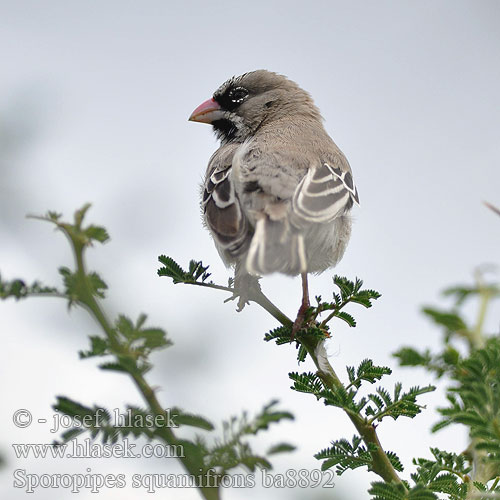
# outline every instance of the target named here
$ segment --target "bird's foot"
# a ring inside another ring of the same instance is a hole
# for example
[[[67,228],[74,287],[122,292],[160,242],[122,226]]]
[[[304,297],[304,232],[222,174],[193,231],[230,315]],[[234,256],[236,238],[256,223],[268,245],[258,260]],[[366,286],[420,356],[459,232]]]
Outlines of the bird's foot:
[[[238,300],[237,305],[237,312],[241,312],[244,308],[245,306],[250,304],[250,300],[247,294],[241,294],[235,291],[234,291],[232,296],[223,301],[226,303],[231,301]]]
[[[231,284],[233,285],[233,295],[224,301],[227,302],[238,299],[237,306],[237,311],[241,312],[247,304],[248,306],[251,300],[255,300],[255,298],[262,294],[261,288],[259,282],[260,278],[246,273],[239,273],[237,272],[234,279]]]

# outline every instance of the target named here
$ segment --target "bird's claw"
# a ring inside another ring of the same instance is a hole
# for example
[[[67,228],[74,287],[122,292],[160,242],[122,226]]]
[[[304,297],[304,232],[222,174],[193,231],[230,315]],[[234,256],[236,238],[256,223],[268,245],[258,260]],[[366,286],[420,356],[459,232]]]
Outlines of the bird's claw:
[[[234,300],[238,299],[237,308],[237,312],[241,312],[244,308],[245,306],[250,304],[249,298],[242,294],[236,293],[238,292],[233,292],[233,295],[225,300],[224,299],[224,303],[227,303]]]

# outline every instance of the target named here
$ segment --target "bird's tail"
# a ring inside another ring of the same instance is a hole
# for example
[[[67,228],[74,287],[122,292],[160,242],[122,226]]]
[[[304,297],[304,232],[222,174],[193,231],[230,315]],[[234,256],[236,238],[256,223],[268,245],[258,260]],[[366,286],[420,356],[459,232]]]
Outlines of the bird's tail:
[[[305,272],[307,268],[306,256],[304,239],[303,235],[290,225],[286,219],[273,220],[266,215],[257,221],[254,234],[247,254],[246,265],[247,270],[250,274],[257,275],[262,275],[277,272],[294,275]]]

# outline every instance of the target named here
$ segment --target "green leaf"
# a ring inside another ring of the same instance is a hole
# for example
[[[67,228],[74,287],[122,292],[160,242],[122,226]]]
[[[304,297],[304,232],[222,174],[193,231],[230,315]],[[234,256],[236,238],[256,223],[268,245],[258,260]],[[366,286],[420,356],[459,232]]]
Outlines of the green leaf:
[[[63,442],[68,442],[80,435],[86,432],[86,428],[80,427],[82,428],[71,428],[61,434],[61,439],[62,437]],[[55,442],[54,444],[56,445],[59,443]]]
[[[399,458],[394,452],[390,451],[386,451],[386,454],[389,460],[396,471],[401,472],[404,470],[404,466]]]
[[[251,433],[254,434],[262,430],[267,430],[270,424],[279,422],[282,420],[294,420],[294,416],[290,412],[284,411],[277,411],[273,408],[278,404],[278,400],[273,400],[263,408],[263,409],[254,419]]]
[[[369,443],[368,448],[364,445],[360,436],[354,435],[351,442],[345,439],[341,439],[333,442],[331,447],[320,451],[313,456],[319,460],[324,460],[321,467],[323,471],[335,467],[336,474],[340,476],[347,470],[353,470],[360,467],[366,466],[370,470],[372,467],[372,457],[371,453],[378,448],[374,445]]]
[[[431,491],[421,485],[416,486],[406,493],[403,484],[376,482],[371,484],[369,492],[372,496],[372,500],[438,500],[438,497]]]
[[[267,342],[274,340],[278,346],[286,343],[290,344],[291,332],[291,327],[285,326],[281,326],[272,330],[265,334],[264,339]]]
[[[450,366],[451,367],[456,367],[458,364],[460,360],[460,354],[455,348],[450,345],[448,345],[445,350],[441,356],[442,359],[445,364]]]
[[[337,318],[341,319],[347,323],[350,327],[356,327],[356,322],[352,315],[344,311],[340,311],[336,316]]]
[[[300,344],[298,349],[297,358],[298,363],[304,362],[306,358],[308,353],[306,347],[302,344]]]
[[[353,302],[358,303],[362,305],[367,308],[372,307],[372,300],[376,300],[381,297],[380,293],[374,290],[363,290],[353,296],[351,300]]]
[[[88,351],[79,351],[79,355],[80,359],[84,359],[96,356],[103,356],[110,353],[109,348],[108,340],[102,337],[96,336],[90,336],[91,346]]]
[[[81,225],[86,214],[89,209],[90,209],[91,205],[90,203],[85,203],[82,208],[75,211],[74,216],[74,223],[75,229],[81,230]]]
[[[191,260],[189,264],[189,275],[192,281],[197,282],[201,277],[201,282],[205,282],[211,274],[207,272],[209,266],[203,266],[202,262],[200,261]]]
[[[296,372],[289,373],[289,378],[294,381],[294,383],[291,389],[300,392],[313,394],[319,399],[321,393],[325,388],[323,383],[319,376],[312,372],[300,374]]]
[[[437,448],[430,449],[434,459],[419,458],[412,461],[417,467],[417,471],[412,474],[413,481],[427,486],[434,491],[455,494],[458,498],[462,498],[461,494],[467,494],[467,485],[462,482],[462,478],[471,472],[471,466],[466,463],[465,455],[452,453],[441,450]],[[460,483],[456,479],[460,478]]]
[[[165,336],[166,334],[164,330],[159,328],[148,328],[140,330],[141,335],[139,336],[144,339],[143,347],[149,350],[152,350],[172,345],[171,341],[166,339]]]
[[[174,283],[178,283],[183,282],[186,272],[170,257],[164,256],[166,255],[162,255],[158,257],[159,262],[165,266],[158,270],[158,276],[165,276],[169,277],[173,279]]]
[[[363,380],[373,383],[381,379],[385,375],[390,375],[393,371],[388,367],[378,366],[374,365],[372,360],[368,359],[364,359],[358,367],[355,375],[354,367],[347,367],[348,374],[350,382],[350,386],[353,386],[359,389]]]
[[[174,419],[175,423],[180,426],[184,425],[188,426],[195,427],[209,431],[212,431],[214,428],[213,424],[202,416],[189,413],[183,411],[175,407],[171,409],[171,415],[175,416]]]
[[[410,500],[438,500],[438,497],[431,491],[430,491],[423,486],[417,485],[408,492],[407,499]]]
[[[75,273],[68,268],[63,266],[58,269],[59,272],[63,279],[63,283],[65,288],[65,292],[64,292],[68,299],[68,307],[70,307],[75,303],[79,301],[81,290],[81,286]]]
[[[131,319],[124,315],[120,315],[115,323],[115,327],[120,336],[124,347],[130,351],[134,358],[140,358],[145,360],[152,351],[171,346],[172,342],[166,338],[166,332],[160,328],[144,328],[147,316],[142,313],[134,325]]]
[[[3,281],[0,274],[0,299],[5,300],[9,298],[13,298],[16,300],[24,299],[32,295],[48,295],[60,293],[56,288],[44,286],[37,281],[33,282],[31,285],[27,285],[25,281],[21,279],[16,279],[9,281]]]
[[[368,492],[371,496],[372,500],[405,500],[405,490],[403,485],[399,484],[379,482],[373,482]]]
[[[386,417],[390,417],[395,420],[402,416],[412,418],[419,414],[424,407],[416,403],[417,397],[426,393],[434,391],[435,387],[431,385],[423,387],[412,387],[409,391],[402,393],[402,387],[400,383],[396,383],[392,397],[386,389],[380,387],[376,389],[376,394],[369,394],[367,398],[375,404],[376,409],[369,405],[365,410],[366,417],[370,417],[370,422],[379,421]]]
[[[94,295],[104,299],[105,295],[104,290],[107,290],[107,285],[100,277],[97,273],[93,272],[87,275],[89,281],[91,290]]]
[[[116,321],[115,325],[117,330],[126,338],[130,340],[134,340],[137,336],[137,332],[131,319],[124,315],[119,315]]]
[[[455,307],[461,306],[464,302],[470,298],[475,297],[487,291],[491,298],[500,296],[500,287],[496,284],[488,284],[484,283],[486,284],[482,284],[480,288],[476,286],[472,287],[465,285],[461,285],[450,287],[446,289],[442,292],[443,296],[455,298]]]
[[[54,222],[58,222],[61,217],[62,217],[62,213],[60,213],[53,211],[48,211],[47,214],[47,218]]]
[[[172,258],[162,255],[158,257],[159,262],[164,266],[157,271],[158,276],[166,276],[172,278],[174,283],[192,283],[205,282],[211,274],[207,272],[209,266],[203,266],[203,262],[192,260],[189,262],[188,271],[184,271]]]
[[[288,443],[280,443],[272,446],[267,450],[266,455],[271,455],[288,452],[292,452],[296,450],[295,446]]]
[[[84,233],[90,241],[94,240],[103,243],[109,240],[109,235],[106,229],[101,226],[90,225],[85,228]]]
[[[251,472],[258,468],[270,468],[271,465],[267,458],[253,453],[247,438],[267,429],[270,424],[285,419],[293,419],[293,415],[288,412],[274,409],[278,401],[272,401],[250,421],[246,413],[239,418],[234,417],[223,423],[224,435],[222,442],[217,443],[214,447],[208,448],[204,442],[199,440],[196,447],[201,450],[204,467],[209,468],[217,468],[223,474],[230,469],[241,466]],[[292,451],[293,447],[287,444],[282,444],[274,447],[274,453],[288,451]]]
[[[99,365],[99,368],[103,370],[114,371],[122,373],[130,373],[130,370],[123,365],[123,364],[116,362],[106,362],[108,363],[103,363]],[[134,373],[136,370],[135,368]]]
[[[409,347],[403,347],[392,355],[399,359],[400,366],[426,366],[430,363],[431,359],[430,353],[428,350],[423,353],[419,353],[416,349]]]
[[[484,460],[498,463],[500,468],[500,390],[500,337],[492,337],[487,340],[484,348],[473,351],[469,357],[458,361],[451,375],[455,385],[448,390],[447,398],[450,406],[438,409],[444,418],[432,428],[434,432],[452,423],[457,423],[467,426],[471,437],[475,439],[477,448],[486,452]]]
[[[352,294],[353,296],[355,286],[353,282],[345,277],[340,277],[342,276],[335,275],[333,278],[334,283],[340,290],[341,297],[343,301],[347,301]]]
[[[482,492],[488,491],[488,488],[484,484],[477,481],[473,481],[474,486],[480,491],[484,491]]]
[[[424,307],[421,311],[425,314],[430,318],[438,325],[443,326],[447,331],[452,332],[460,333],[466,331],[468,327],[463,319],[459,316],[457,312],[451,311],[441,311],[434,308],[428,307]]]

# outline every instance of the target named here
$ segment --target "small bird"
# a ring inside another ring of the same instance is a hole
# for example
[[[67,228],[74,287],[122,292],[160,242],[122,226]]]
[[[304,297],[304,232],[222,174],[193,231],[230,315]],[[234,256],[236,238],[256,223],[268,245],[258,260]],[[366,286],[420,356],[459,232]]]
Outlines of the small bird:
[[[349,213],[354,203],[360,203],[348,161],[324,129],[320,113],[309,94],[285,76],[265,70],[257,70],[229,79],[216,90],[212,98],[204,102],[193,111],[188,120],[211,124],[221,144],[209,161],[203,186],[201,204],[204,220],[215,242],[218,252],[226,265],[235,267],[234,293],[239,297],[239,310],[243,308],[258,285],[258,277],[275,272],[302,276],[302,302],[292,330],[292,338],[302,326],[309,303],[307,274],[321,272],[337,264],[344,254],[351,232],[351,219]]]

